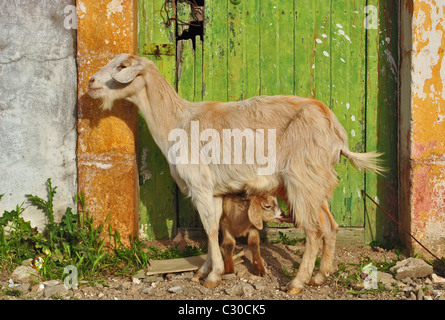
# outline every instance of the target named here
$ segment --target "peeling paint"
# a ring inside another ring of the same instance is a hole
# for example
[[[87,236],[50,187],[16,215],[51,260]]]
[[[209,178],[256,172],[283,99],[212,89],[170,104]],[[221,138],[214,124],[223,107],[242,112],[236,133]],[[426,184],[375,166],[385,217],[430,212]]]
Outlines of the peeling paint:
[[[123,4],[122,3],[123,0],[112,0],[111,2],[107,4],[106,11],[108,20],[110,18],[111,14],[122,13],[124,8]]]
[[[78,144],[77,150],[79,191],[84,193],[89,202],[89,208],[94,215],[95,222],[99,223],[105,219],[109,213],[113,213],[109,221],[112,228],[119,231],[124,245],[130,245],[129,237],[136,235],[139,229],[138,222],[138,210],[137,159],[135,147],[135,141],[138,123],[138,116],[137,109],[132,107],[128,102],[120,101],[115,104],[112,111],[106,113],[102,112],[98,106],[100,102],[90,99],[86,94],[89,77],[109,61],[111,57],[122,52],[136,53],[137,24],[133,22],[137,20],[135,0],[120,1],[116,0],[97,1],[93,0],[82,0],[77,2],[77,12],[88,12],[78,23],[78,40],[77,44],[78,72]],[[112,46],[119,42],[119,46]]]
[[[426,245],[432,247],[437,254],[445,255],[445,120],[445,116],[441,107],[445,105],[445,61],[444,57],[445,39],[444,17],[445,11],[445,0],[420,0],[413,3],[412,14],[413,19],[412,23],[411,82],[411,130],[410,134],[412,187],[411,192],[411,227],[414,235]],[[415,251],[419,249],[413,244]]]

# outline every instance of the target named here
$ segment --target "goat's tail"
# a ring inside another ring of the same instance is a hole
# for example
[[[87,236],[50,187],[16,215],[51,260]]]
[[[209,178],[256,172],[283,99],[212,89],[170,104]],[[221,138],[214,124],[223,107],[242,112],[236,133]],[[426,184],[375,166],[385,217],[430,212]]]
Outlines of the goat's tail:
[[[363,153],[356,153],[352,152],[348,149],[340,151],[344,156],[349,159],[350,163],[356,168],[361,171],[370,171],[382,175],[388,170],[381,165],[382,160],[378,158],[384,154],[380,153],[371,152]]]

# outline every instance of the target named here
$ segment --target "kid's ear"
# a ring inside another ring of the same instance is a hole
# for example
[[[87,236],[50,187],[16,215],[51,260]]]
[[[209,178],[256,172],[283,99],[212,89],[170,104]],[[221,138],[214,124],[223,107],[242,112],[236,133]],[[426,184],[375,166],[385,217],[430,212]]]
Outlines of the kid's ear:
[[[257,229],[262,230],[263,228],[263,223],[262,214],[263,210],[261,206],[261,202],[254,198],[253,198],[250,203],[248,211],[248,217],[250,221]]]

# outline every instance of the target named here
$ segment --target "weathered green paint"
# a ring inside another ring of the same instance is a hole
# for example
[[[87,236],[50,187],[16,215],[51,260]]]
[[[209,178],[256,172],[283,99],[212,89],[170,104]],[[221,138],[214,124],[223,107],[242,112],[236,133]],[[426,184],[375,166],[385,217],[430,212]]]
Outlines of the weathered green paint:
[[[208,101],[227,101],[228,71],[228,44],[227,42],[228,28],[227,20],[228,16],[228,0],[206,0],[205,18],[207,19],[204,30],[203,57],[203,80],[205,89],[203,93],[203,100]]]
[[[397,5],[375,0],[338,1],[330,0],[273,0],[269,1],[251,0],[234,1],[228,0],[206,0],[204,39],[195,38],[195,49],[191,40],[179,41],[177,48],[177,87],[180,95],[191,101],[235,101],[259,95],[292,94],[315,97],[323,102],[333,110],[348,133],[350,149],[357,152],[376,150],[385,152],[390,160],[396,159],[397,137],[397,83],[391,68],[397,65]],[[361,190],[365,189],[387,203],[393,203],[397,193],[397,164],[386,163],[392,170],[388,179],[360,173],[344,159],[336,167],[340,180],[331,204],[332,211],[338,223],[344,227],[367,228],[367,241],[375,238],[381,228],[375,210],[362,198]],[[180,195],[178,199],[178,227],[185,228],[200,227],[199,219],[189,200]],[[366,16],[365,7],[370,4],[377,6],[380,24],[377,29],[366,29],[364,23]],[[189,8],[178,2],[178,15],[182,21],[189,16]],[[160,24],[150,26],[158,31],[165,27]],[[384,43],[389,31],[392,44]],[[395,59],[388,65],[388,51]],[[165,39],[158,39],[155,43],[166,44]]]
[[[366,134],[366,149],[371,150],[377,150],[384,153],[384,165],[388,170],[384,177],[377,177],[373,174],[366,174],[366,192],[391,214],[397,219],[398,175],[398,64],[398,23],[399,1],[388,1],[368,0],[368,5],[373,6],[368,14],[370,19],[378,19],[377,29],[367,29],[367,59]],[[382,245],[391,245],[394,241],[394,236],[397,232],[396,226],[373,204],[366,199],[365,221],[367,242],[375,240]],[[373,8],[378,9],[373,12]]]
[[[364,10],[367,1],[338,1],[331,7],[330,38],[331,43],[330,58],[331,77],[330,92],[331,97],[330,106],[346,130],[349,138],[349,148],[355,152],[365,152],[365,100],[366,56],[365,52],[366,46],[366,30],[363,23],[365,17]],[[364,208],[360,190],[364,188],[364,175],[350,165],[344,157],[336,167],[340,180],[339,187],[335,189],[331,209],[340,226],[364,226]],[[344,199],[341,203],[336,199]]]
[[[140,114],[139,125],[139,153],[140,193],[139,207],[140,219],[140,235],[147,240],[170,238],[174,233],[176,225],[177,187],[171,176],[167,161],[155,143],[142,116]],[[146,56],[154,62],[162,73],[172,85],[175,85],[176,72],[175,63],[175,56],[170,54],[164,54],[172,51],[171,47],[176,47],[175,34],[175,25],[173,24],[167,29],[164,24],[165,9],[172,10],[163,6],[165,0],[154,0],[150,1],[138,0],[138,17],[140,25],[138,42],[139,46],[139,53]],[[146,52],[150,48],[154,49],[158,47],[169,49],[164,52]]]

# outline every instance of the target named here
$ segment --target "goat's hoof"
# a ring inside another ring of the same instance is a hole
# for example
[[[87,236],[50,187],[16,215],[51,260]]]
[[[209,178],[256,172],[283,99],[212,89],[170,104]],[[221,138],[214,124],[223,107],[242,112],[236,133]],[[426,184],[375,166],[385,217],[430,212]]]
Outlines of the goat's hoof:
[[[197,282],[199,282],[199,280],[204,278],[207,277],[207,274],[202,273],[198,271],[198,272],[195,273],[192,279],[192,281]]]
[[[304,288],[289,288],[287,291],[288,294],[292,295],[296,295],[300,294],[303,289]]]
[[[321,273],[317,273],[309,282],[308,284],[312,286],[319,286],[323,285],[326,281],[326,276]]]
[[[203,287],[210,288],[214,288],[218,286],[221,282],[221,280],[217,281],[213,281],[208,280],[204,281],[203,286]]]
[[[214,288],[218,286],[221,282],[222,281],[221,274],[212,271],[205,280],[203,284],[204,287],[209,288]]]
[[[266,271],[263,267],[263,269],[258,269],[254,270],[254,274],[258,276],[262,276],[262,277],[266,276]]]

